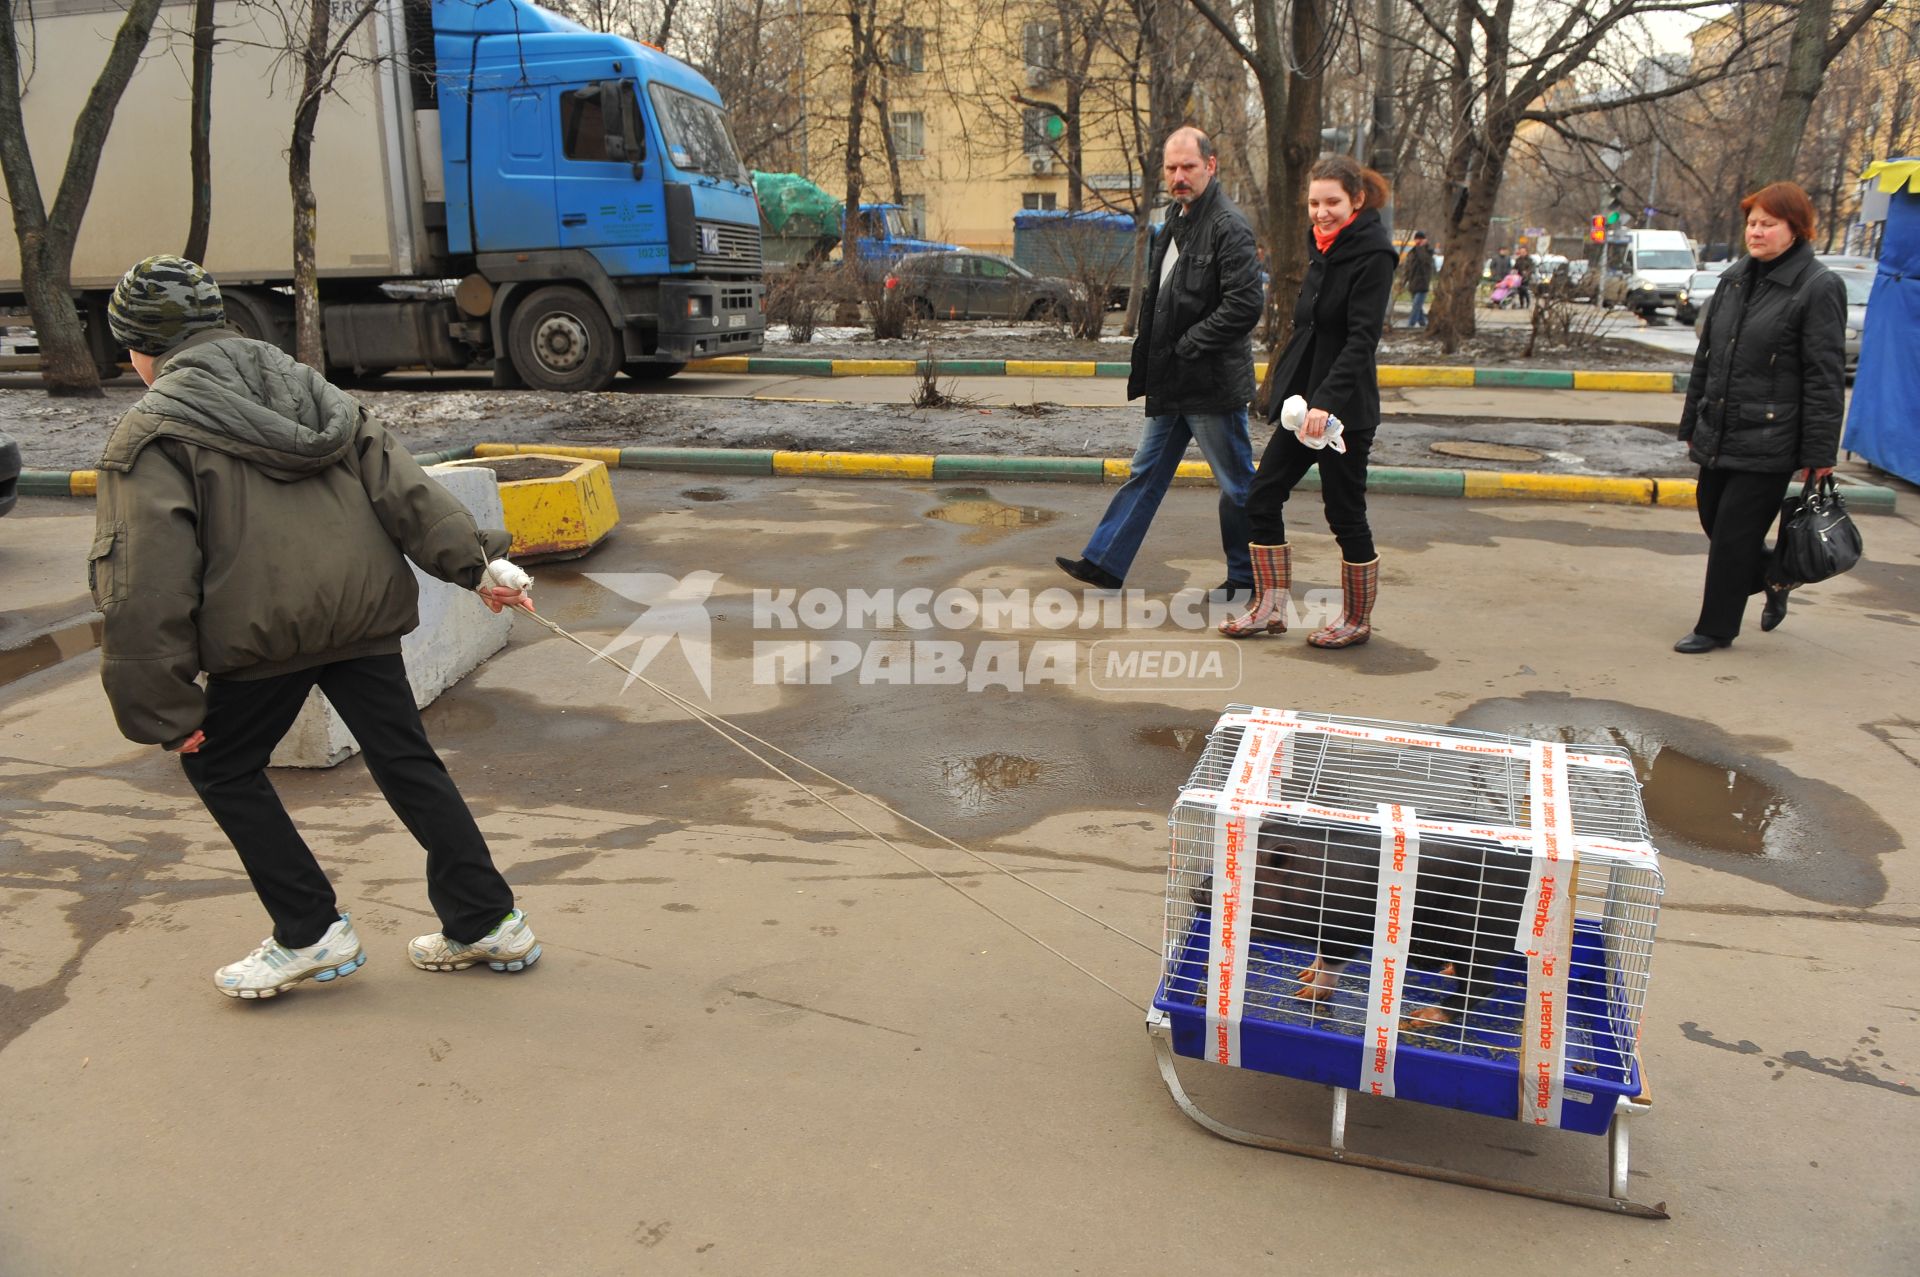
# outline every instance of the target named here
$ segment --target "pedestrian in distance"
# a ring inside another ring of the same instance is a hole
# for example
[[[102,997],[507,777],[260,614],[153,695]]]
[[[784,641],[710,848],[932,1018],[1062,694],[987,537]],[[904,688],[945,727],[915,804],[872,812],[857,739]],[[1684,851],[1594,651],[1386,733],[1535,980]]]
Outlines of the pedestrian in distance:
[[[1727,268],[1719,280],[1694,361],[1678,434],[1700,470],[1695,503],[1710,544],[1701,610],[1692,630],[1673,645],[1681,653],[1698,654],[1729,646],[1738,635],[1749,596],[1765,593],[1760,628],[1769,632],[1785,620],[1790,586],[1772,586],[1766,579],[1767,535],[1797,470],[1823,479],[1835,464],[1844,411],[1847,296],[1842,279],[1816,260],[1811,242],[1816,220],[1814,205],[1801,187],[1776,181],[1742,200],[1747,257]]]
[[[89,559],[89,585],[104,618],[101,671],[105,692],[123,735],[179,754],[186,777],[234,847],[274,928],[251,954],[216,971],[215,986],[233,998],[269,998],[308,979],[331,982],[363,965],[362,942],[264,773],[271,753],[317,686],[354,734],[383,795],[427,853],[427,888],[442,930],[412,940],[408,957],[424,970],[523,970],[541,950],[465,803],[425,734],[400,652],[402,635],[417,626],[417,586],[407,560],[437,578],[477,591],[490,609],[532,605],[522,590],[490,583],[511,540],[505,530],[485,529],[351,398],[278,348],[227,329],[219,287],[200,266],[181,258],[156,255],[128,270],[109,301],[108,324],[149,389],[115,427],[99,463],[96,536]]]
[[[1531,302],[1531,287],[1535,265],[1529,249],[1523,246],[1519,251],[1513,262],[1513,271],[1519,276],[1518,291],[1519,305],[1521,309],[1529,309]]]
[[[1321,158],[1309,172],[1310,263],[1293,312],[1293,335],[1267,371],[1268,417],[1278,420],[1289,396],[1302,396],[1308,409],[1298,431],[1276,430],[1262,457],[1248,501],[1255,594],[1249,612],[1220,624],[1221,633],[1237,638],[1285,632],[1292,577],[1291,548],[1286,539],[1284,508],[1291,491],[1317,464],[1327,521],[1340,547],[1343,612],[1338,622],[1311,632],[1307,642],[1319,648],[1343,648],[1369,640],[1380,566],[1365,507],[1368,457],[1381,417],[1376,358],[1398,258],[1378,211],[1389,197],[1385,179],[1346,156]],[[1343,452],[1324,444],[1329,416],[1341,421]]]
[[[1163,147],[1163,175],[1173,203],[1162,232],[1154,239],[1131,359],[1127,398],[1145,398],[1146,426],[1131,463],[1130,477],[1116,492],[1078,559],[1057,556],[1055,562],[1074,579],[1102,589],[1120,589],[1190,442],[1197,444],[1220,489],[1219,518],[1227,575],[1219,590],[1242,591],[1252,588],[1245,504],[1254,469],[1246,408],[1255,390],[1250,336],[1265,306],[1262,273],[1251,226],[1217,181],[1218,161],[1212,141],[1197,128],[1185,127],[1170,134]]]
[[[1408,322],[1409,329],[1425,328],[1427,324],[1425,305],[1434,278],[1434,254],[1426,232],[1416,230],[1411,243],[1402,259],[1403,284],[1411,299],[1411,309]]]

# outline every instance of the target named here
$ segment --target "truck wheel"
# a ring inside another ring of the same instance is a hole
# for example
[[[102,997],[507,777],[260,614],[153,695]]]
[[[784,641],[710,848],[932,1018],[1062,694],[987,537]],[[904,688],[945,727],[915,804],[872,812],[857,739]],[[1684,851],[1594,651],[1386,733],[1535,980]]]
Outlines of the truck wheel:
[[[915,317],[923,321],[933,320],[934,316],[934,311],[931,303],[927,298],[921,297],[912,298],[911,305],[912,311]]]
[[[1062,317],[1061,310],[1054,301],[1042,299],[1031,306],[1025,318],[1029,321],[1048,323],[1059,322]]]
[[[290,302],[278,295],[262,296],[248,289],[223,289],[223,298],[228,322],[244,336],[277,346],[290,355],[294,353],[294,333]]]
[[[624,370],[627,377],[637,382],[648,383],[667,380],[684,370],[687,366],[685,362],[635,362],[625,365]]]
[[[537,290],[519,305],[511,322],[509,344],[512,363],[530,388],[549,391],[595,391],[607,387],[621,367],[624,358],[619,338],[598,302],[586,291],[568,285],[552,285]]]

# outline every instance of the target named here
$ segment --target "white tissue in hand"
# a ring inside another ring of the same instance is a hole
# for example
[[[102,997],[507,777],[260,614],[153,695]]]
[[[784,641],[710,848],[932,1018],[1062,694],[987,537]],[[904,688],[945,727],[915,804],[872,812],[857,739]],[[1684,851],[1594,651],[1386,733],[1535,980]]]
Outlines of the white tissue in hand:
[[[1346,453],[1346,448],[1342,439],[1344,427],[1339,418],[1329,414],[1326,420],[1323,434],[1318,439],[1306,437],[1300,433],[1309,409],[1303,396],[1293,395],[1288,397],[1283,403],[1279,421],[1283,428],[1295,434],[1303,445],[1316,449],[1331,447],[1337,452]]]
[[[486,571],[487,582],[502,588],[524,592],[530,589],[532,582],[530,575],[516,565],[505,559],[497,559],[488,564]]]

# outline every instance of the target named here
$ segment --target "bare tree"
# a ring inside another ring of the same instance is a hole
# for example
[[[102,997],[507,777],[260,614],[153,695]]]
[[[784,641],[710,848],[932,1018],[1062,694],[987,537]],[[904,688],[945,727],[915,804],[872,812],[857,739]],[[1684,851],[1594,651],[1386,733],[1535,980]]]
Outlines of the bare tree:
[[[1834,0],[1797,0],[1797,11],[1786,56],[1786,73],[1754,178],[1756,186],[1792,178],[1805,127],[1829,67],[1888,0],[1862,0],[1837,29],[1829,32],[1835,7]]]
[[[94,350],[81,323],[71,288],[72,254],[116,109],[151,33],[161,0],[131,0],[102,68],[74,125],[59,186],[50,210],[45,203],[28,142],[21,100],[23,85],[16,10],[11,0],[0,0],[0,171],[4,171],[20,251],[23,289],[43,354],[46,387],[53,396],[100,397],[100,367],[107,347],[100,330],[104,314],[93,314]]]
[[[192,43],[190,123],[191,204],[188,235],[182,256],[196,263],[204,262],[210,233],[212,194],[211,161],[211,106],[214,46],[215,42],[214,0],[194,0]]]

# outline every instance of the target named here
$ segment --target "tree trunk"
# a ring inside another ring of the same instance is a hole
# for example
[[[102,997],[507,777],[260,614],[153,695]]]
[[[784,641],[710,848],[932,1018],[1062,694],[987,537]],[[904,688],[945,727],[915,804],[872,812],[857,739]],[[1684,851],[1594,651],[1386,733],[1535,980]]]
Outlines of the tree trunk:
[[[188,237],[182,255],[195,263],[204,263],[209,238],[212,194],[210,149],[212,58],[215,39],[214,0],[196,0],[194,9],[190,125],[191,208]]]
[[[863,180],[862,153],[862,135],[868,95],[869,70],[862,0],[848,0],[846,12],[851,36],[851,71],[845,156],[846,197],[843,257],[848,269],[858,274],[860,267],[858,247]]]
[[[300,52],[303,80],[289,151],[289,177],[293,205],[294,303],[297,359],[325,375],[326,365],[317,269],[317,202],[311,179],[312,144],[317,116],[325,86],[327,39],[330,16],[329,0],[311,0],[306,45]]]
[[[1827,32],[1833,10],[1833,0],[1801,0],[1786,57],[1786,75],[1754,176],[1755,188],[1777,181],[1792,180],[1797,156],[1812,107],[1824,79]]]
[[[74,126],[61,181],[50,214],[45,206],[25,130],[17,40],[16,14],[11,0],[0,0],[0,162],[12,207],[21,260],[22,284],[42,354],[44,383],[52,396],[100,397],[99,375],[71,289],[71,257],[115,110],[150,35],[161,0],[132,0],[105,63]]]
[[[1445,225],[1445,257],[1447,264],[1435,280],[1429,312],[1429,328],[1449,355],[1476,333],[1475,304],[1493,216],[1503,179],[1512,135],[1509,126],[1494,122],[1501,133],[1476,141],[1464,199],[1457,202]]]
[[[1322,121],[1322,79],[1288,71],[1280,144],[1282,164],[1278,184],[1284,202],[1272,207],[1275,241],[1269,260],[1273,291],[1290,308],[1303,283],[1308,263],[1306,200],[1309,172],[1319,153]],[[1320,0],[1295,0],[1292,13],[1290,67],[1298,67],[1311,59],[1327,36]],[[1275,182],[1271,169],[1268,182]]]

